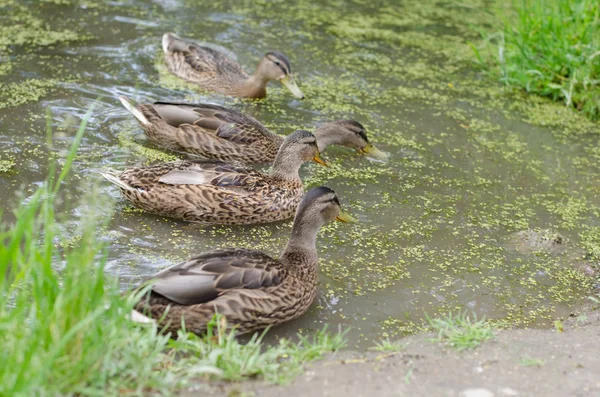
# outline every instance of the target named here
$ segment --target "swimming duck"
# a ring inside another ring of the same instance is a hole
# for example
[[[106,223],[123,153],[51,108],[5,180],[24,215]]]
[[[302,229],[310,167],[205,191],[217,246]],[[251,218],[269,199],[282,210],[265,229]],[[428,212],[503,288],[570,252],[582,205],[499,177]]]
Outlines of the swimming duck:
[[[279,149],[285,138],[270,131],[261,123],[253,117],[247,116],[235,110],[211,104],[193,104],[162,102],[151,104],[135,104],[128,98],[121,95],[120,100],[124,106],[138,121],[151,141],[169,149],[190,153],[224,161],[238,161],[249,164],[273,162]],[[328,145],[339,145],[346,146],[379,159],[386,159],[387,155],[368,142],[366,128],[355,120],[339,120],[321,125],[313,132],[317,139],[318,148],[321,153]]]
[[[225,54],[209,47],[202,46],[190,41],[185,40],[173,33],[165,33],[162,39],[162,44],[168,69],[178,77],[195,83],[207,90],[215,91],[227,95],[248,98],[265,98],[267,93],[266,86],[270,80],[278,80],[297,98],[303,99],[304,95],[291,76],[291,67],[288,58],[278,51],[269,52],[265,55],[252,75],[248,75],[238,63]]]
[[[263,173],[240,164],[219,162],[197,161],[179,161],[144,167],[129,169],[120,174],[102,173],[105,178],[119,187],[126,198],[133,204],[151,213],[192,222],[216,224],[253,224],[277,221],[292,217],[304,193],[302,183],[298,172],[304,162],[311,160],[326,166],[319,154],[315,136],[308,131],[298,130],[286,138],[281,146],[269,173]]]
[[[180,330],[184,321],[186,330],[199,334],[204,334],[208,323],[216,312],[225,317],[228,327],[234,328],[237,334],[241,334],[280,324],[298,317],[305,313],[314,300],[317,292],[317,261],[316,237],[321,226],[331,221],[354,222],[354,219],[341,210],[340,202],[334,191],[326,187],[318,187],[310,190],[302,199],[297,209],[290,238],[281,256],[277,260],[260,251],[243,248],[231,248],[209,251],[161,271],[150,279],[152,289],[135,304],[135,310],[159,321],[160,327],[173,334]]]

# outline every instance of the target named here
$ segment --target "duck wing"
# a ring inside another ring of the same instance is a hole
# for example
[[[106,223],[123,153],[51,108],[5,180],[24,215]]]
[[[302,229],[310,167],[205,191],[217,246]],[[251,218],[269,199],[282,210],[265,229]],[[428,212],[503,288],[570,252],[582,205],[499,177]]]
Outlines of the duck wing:
[[[163,270],[151,278],[153,282],[152,290],[174,302],[183,305],[190,305],[208,302],[228,291],[236,289],[257,289],[276,286],[280,284],[287,273],[281,262],[259,251],[240,248],[231,248],[210,251],[194,257],[186,261]]]
[[[203,46],[193,43],[185,42],[186,45],[181,45],[177,46],[176,50],[180,50],[183,54],[185,58],[185,62],[198,72],[208,75],[212,75],[216,77],[223,75],[236,75],[243,79],[247,79],[248,75],[237,62],[222,52],[209,47]]]
[[[152,106],[157,113],[164,121],[173,126],[179,128],[187,124],[200,128],[203,130],[214,133],[218,137],[235,143],[247,145],[266,138],[272,140],[280,137],[269,131],[264,125],[254,118],[243,114],[235,110],[216,105],[199,103],[195,104],[164,102],[155,102]]]
[[[177,162],[177,165],[167,172],[160,175],[157,182],[173,185],[189,184],[198,185],[209,185],[226,189],[233,189],[237,190],[254,189],[266,184],[265,175],[251,168],[238,163],[228,163],[217,161],[208,161],[199,160],[195,161],[187,161]]]

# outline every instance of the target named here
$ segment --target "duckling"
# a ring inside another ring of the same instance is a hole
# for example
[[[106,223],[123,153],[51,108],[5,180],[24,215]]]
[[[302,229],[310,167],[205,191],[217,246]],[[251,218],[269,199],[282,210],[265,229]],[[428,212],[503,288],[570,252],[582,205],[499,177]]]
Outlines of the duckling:
[[[265,174],[243,165],[220,162],[194,161],[179,161],[144,167],[129,169],[118,175],[111,173],[101,173],[105,178],[119,187],[126,198],[133,204],[151,213],[192,222],[211,224],[252,224],[272,222],[291,218],[304,193],[302,182],[298,173],[302,164],[310,159],[322,165],[327,165],[320,157],[315,136],[308,131],[298,130],[286,138],[281,146],[269,173]]]
[[[291,76],[291,67],[288,58],[283,54],[277,51],[268,52],[260,62],[255,72],[249,76],[238,63],[223,53],[211,48],[199,45],[181,38],[173,33],[165,33],[162,39],[162,44],[168,69],[178,77],[195,83],[205,89],[236,97],[251,98],[264,98],[267,94],[266,86],[270,80],[279,80],[297,98],[303,99],[304,95]]]
[[[192,104],[161,102],[150,104],[136,104],[126,97],[120,95],[119,99],[124,106],[138,121],[152,142],[172,150],[181,151],[223,161],[238,161],[248,164],[273,162],[285,137],[273,133],[255,118],[245,115],[235,110],[212,104]],[[355,120],[338,120],[321,125],[314,131],[317,141],[319,151],[323,152],[329,145],[340,145],[352,148],[375,158],[383,160],[387,159],[387,155],[369,142],[365,127]]]
[[[353,218],[341,210],[340,202],[334,191],[322,186],[310,190],[302,199],[297,209],[289,242],[278,260],[260,251],[243,248],[231,248],[209,251],[161,271],[150,279],[151,290],[136,303],[135,310],[149,316],[174,335],[181,329],[183,320],[186,330],[202,335],[206,332],[208,323],[217,312],[226,318],[228,327],[233,327],[238,334],[247,333],[295,319],[305,313],[314,300],[317,292],[317,272],[318,256],[316,246],[316,237],[320,227],[330,221],[355,222]]]

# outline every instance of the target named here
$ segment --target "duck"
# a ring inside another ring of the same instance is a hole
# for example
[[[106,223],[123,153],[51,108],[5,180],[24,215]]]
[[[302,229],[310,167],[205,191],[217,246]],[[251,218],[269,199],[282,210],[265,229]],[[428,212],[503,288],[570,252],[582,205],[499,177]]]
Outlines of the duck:
[[[123,105],[135,118],[153,143],[169,149],[227,162],[235,161],[247,164],[264,163],[272,163],[285,137],[272,132],[256,119],[229,108],[217,105],[200,103],[196,104],[168,102],[158,102],[137,104],[127,97],[120,95],[119,100]],[[387,160],[387,154],[381,151],[369,142],[366,129],[359,121],[343,119],[323,124],[312,132],[317,139],[318,150],[322,153],[329,145],[339,145],[348,147],[379,160]]]
[[[299,169],[303,163],[311,160],[327,167],[326,162],[320,157],[315,136],[307,130],[299,130],[286,137],[268,173],[261,172],[239,163],[227,163],[219,161],[184,160],[128,169],[119,174],[110,171],[101,173],[107,180],[118,186],[126,199],[136,206],[150,213],[196,223],[211,224],[255,224],[272,222],[291,218],[304,193],[302,182],[299,175]]]
[[[141,319],[148,318],[157,323],[163,332],[175,335],[184,327],[185,331],[202,335],[206,333],[208,324],[216,313],[226,319],[226,329],[233,329],[238,336],[289,321],[303,315],[313,302],[317,292],[318,255],[316,247],[317,233],[323,225],[334,220],[350,223],[357,221],[341,209],[339,198],[331,188],[321,186],[312,189],[305,194],[297,208],[289,240],[279,258],[274,258],[263,252],[246,248],[226,248],[209,251],[162,270],[137,287],[138,291],[144,286],[150,285],[149,290],[143,292],[134,306],[135,317]]]
[[[272,80],[280,81],[296,98],[304,99],[304,95],[291,75],[291,68],[289,59],[282,52],[274,51],[265,54],[252,75],[248,75],[239,64],[224,53],[212,48],[204,46],[182,38],[174,33],[165,33],[162,38],[162,45],[167,66],[170,72],[183,79],[194,83],[206,90],[212,91],[231,96],[245,98],[264,98],[267,94],[267,84]]]

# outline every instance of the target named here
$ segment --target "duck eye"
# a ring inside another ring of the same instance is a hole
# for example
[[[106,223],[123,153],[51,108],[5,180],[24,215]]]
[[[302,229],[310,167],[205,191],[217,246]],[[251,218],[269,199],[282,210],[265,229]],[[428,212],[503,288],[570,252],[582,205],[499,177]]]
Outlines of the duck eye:
[[[277,66],[281,66],[281,63],[279,61],[275,61],[275,63]]]

